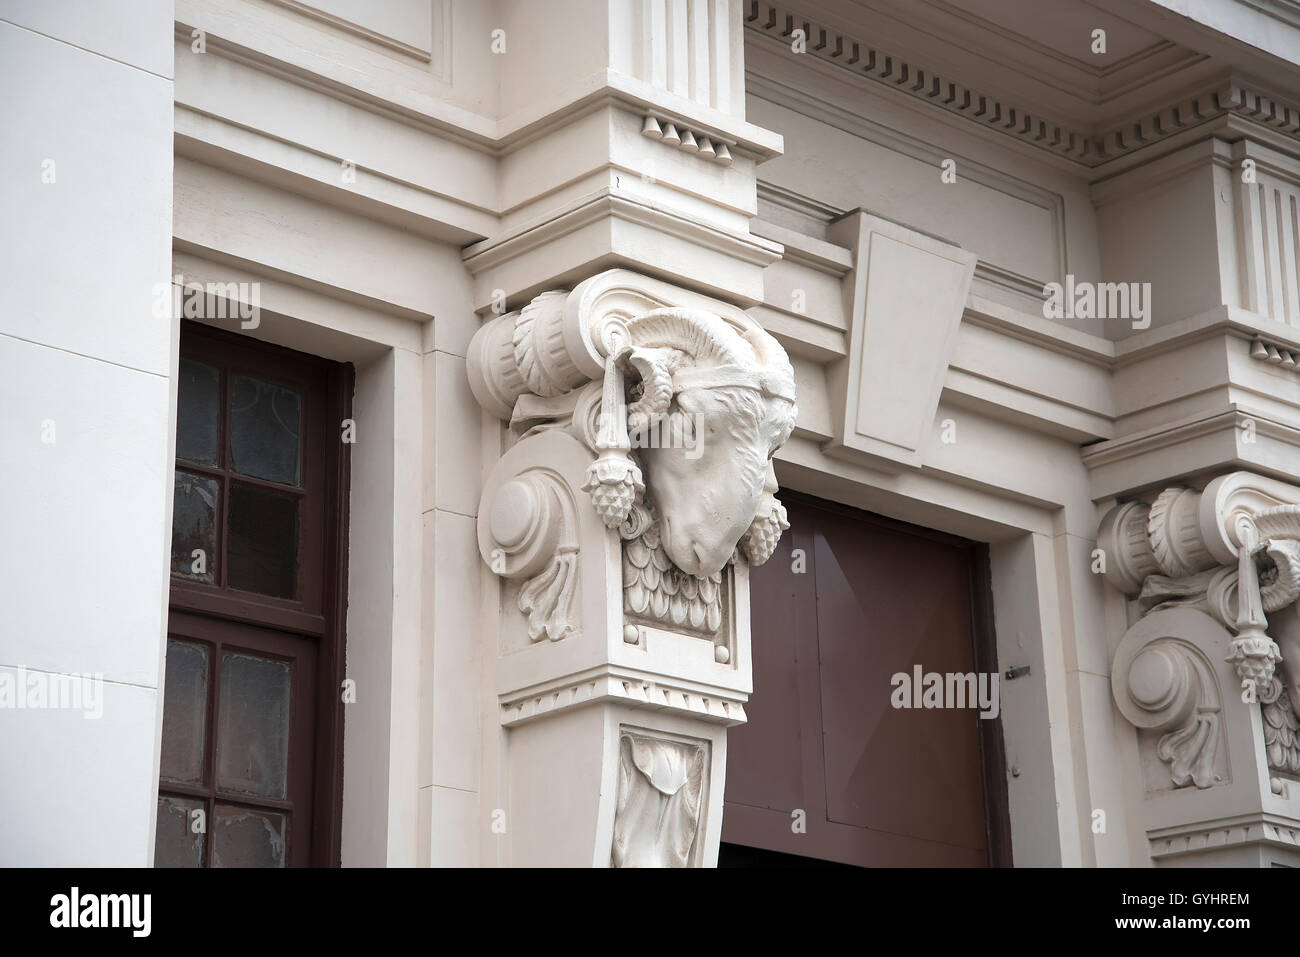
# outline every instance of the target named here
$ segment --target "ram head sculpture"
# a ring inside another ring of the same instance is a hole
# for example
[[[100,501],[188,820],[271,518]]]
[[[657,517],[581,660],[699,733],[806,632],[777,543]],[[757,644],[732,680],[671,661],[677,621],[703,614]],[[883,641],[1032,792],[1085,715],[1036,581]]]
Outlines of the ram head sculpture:
[[[776,484],[770,460],[791,434],[796,417],[793,372],[782,347],[758,327],[741,332],[715,314],[695,309],[667,308],[648,312],[627,323],[625,333],[611,334],[597,459],[585,485],[607,525],[621,527],[641,503],[641,486],[658,519],[660,541],[673,564],[688,574],[702,578],[722,570],[739,544],[753,565],[767,560],[787,523],[784,510],[775,497]],[[631,404],[621,409],[623,384]]]
[[[519,311],[486,323],[474,338],[468,360],[471,387],[482,406],[510,423],[517,436],[561,427],[582,441],[594,454],[580,488],[606,527],[617,530],[625,545],[625,586],[636,596],[636,566],[646,571],[655,602],[673,601],[671,615],[661,608],[653,616],[706,631],[716,626],[718,576],[739,553],[752,565],[769,559],[788,521],[776,494],[772,457],[790,436],[797,415],[793,369],[780,343],[741,313],[725,316],[705,309],[645,303],[648,308],[595,311],[583,308],[579,291],[542,293]],[[675,584],[660,588],[660,576],[682,576],[686,596],[704,595],[696,607],[677,606]],[[652,553],[656,568],[645,565],[645,554]],[[628,611],[643,611],[633,599]]]

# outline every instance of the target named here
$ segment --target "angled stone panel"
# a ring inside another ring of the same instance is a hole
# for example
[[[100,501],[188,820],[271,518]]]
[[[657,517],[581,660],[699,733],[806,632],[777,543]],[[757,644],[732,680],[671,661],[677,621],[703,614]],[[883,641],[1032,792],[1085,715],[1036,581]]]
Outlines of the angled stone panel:
[[[837,433],[824,447],[828,454],[896,469],[921,464],[920,448],[934,417],[977,259],[974,253],[859,210],[848,214],[832,227],[832,239],[854,250],[854,268],[845,281],[846,309],[851,318],[848,354],[827,371]]]

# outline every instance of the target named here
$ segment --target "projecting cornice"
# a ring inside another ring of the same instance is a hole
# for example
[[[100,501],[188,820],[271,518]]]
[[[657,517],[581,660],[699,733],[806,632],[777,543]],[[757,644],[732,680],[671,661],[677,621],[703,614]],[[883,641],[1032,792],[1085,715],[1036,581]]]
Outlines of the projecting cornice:
[[[1165,139],[1220,118],[1235,117],[1259,123],[1300,143],[1300,106],[1277,97],[1236,76],[1222,79],[1174,102],[1102,130],[1080,129],[1043,115],[1011,99],[972,88],[921,63],[873,46],[862,38],[823,25],[783,4],[749,0],[744,11],[746,28],[790,48],[800,30],[806,49],[800,54],[843,69],[873,83],[884,85],[1030,145],[1092,169]]]

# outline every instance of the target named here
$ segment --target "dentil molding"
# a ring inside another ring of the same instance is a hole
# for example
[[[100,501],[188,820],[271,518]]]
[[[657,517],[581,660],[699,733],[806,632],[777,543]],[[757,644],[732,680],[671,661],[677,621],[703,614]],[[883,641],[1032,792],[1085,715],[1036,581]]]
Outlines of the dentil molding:
[[[1103,131],[1077,129],[1005,97],[975,89],[933,69],[933,65],[878,48],[867,36],[858,37],[821,24],[783,2],[746,0],[745,25],[751,31],[789,46],[799,30],[806,55],[854,74],[865,81],[883,85],[1088,168],[1095,167],[1225,115],[1257,122],[1294,140],[1300,140],[1300,105],[1288,102],[1233,76]]]

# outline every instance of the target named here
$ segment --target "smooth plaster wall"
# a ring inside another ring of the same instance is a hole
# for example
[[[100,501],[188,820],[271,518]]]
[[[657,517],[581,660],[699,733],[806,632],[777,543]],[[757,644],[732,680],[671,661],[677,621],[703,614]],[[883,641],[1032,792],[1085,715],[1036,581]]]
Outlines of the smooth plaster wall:
[[[0,274],[9,297],[0,324],[0,592],[7,613],[0,631],[0,671],[102,675],[102,716],[94,720],[72,709],[0,710],[0,805],[0,865],[146,866],[152,863],[168,580],[176,342],[174,321],[152,309],[157,288],[170,292],[172,185],[172,2],[149,0],[136,4],[128,30],[104,5],[87,0],[55,4],[8,0],[0,5],[0,85],[10,92],[0,103],[5,145],[0,154],[0,244],[6,251]],[[39,774],[11,773],[41,760]]]

